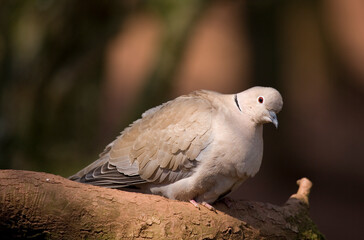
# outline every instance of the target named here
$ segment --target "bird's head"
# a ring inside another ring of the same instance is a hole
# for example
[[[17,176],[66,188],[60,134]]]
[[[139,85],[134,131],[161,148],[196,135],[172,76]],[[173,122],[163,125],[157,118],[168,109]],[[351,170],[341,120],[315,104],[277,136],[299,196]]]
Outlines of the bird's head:
[[[270,122],[274,124],[277,129],[278,126],[277,113],[281,111],[283,104],[282,96],[276,89],[268,87],[253,87],[235,95],[235,102],[240,111],[248,114],[255,123],[260,124],[268,123]]]

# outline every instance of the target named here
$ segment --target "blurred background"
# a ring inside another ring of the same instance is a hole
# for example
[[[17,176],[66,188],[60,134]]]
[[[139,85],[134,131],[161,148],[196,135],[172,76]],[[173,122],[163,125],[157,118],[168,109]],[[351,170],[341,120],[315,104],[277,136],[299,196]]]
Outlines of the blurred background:
[[[364,155],[364,0],[299,0],[295,1],[281,0],[210,1],[196,0],[175,1],[161,0],[150,1],[134,0],[122,1],[28,0],[1,0],[0,5],[0,168],[22,169],[49,172],[67,177],[96,159],[98,155],[129,123],[138,118],[143,111],[175,97],[199,89],[207,89],[227,93],[236,93],[254,85],[273,86],[282,93],[284,100],[283,110],[279,115],[280,126],[277,132],[272,124],[265,126],[265,147],[262,167],[256,177],[246,182],[232,197],[281,204],[298,189],[294,182],[305,175],[315,183],[310,199],[312,217],[327,239],[358,239],[362,237],[364,206]]]

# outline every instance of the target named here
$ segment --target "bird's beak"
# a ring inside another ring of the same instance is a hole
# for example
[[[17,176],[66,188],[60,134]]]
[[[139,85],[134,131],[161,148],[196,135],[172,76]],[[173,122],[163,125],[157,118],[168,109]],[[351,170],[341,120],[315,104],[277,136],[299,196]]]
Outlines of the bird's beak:
[[[269,117],[271,121],[275,126],[277,129],[278,127],[278,121],[276,113],[273,111],[269,111],[269,113],[270,117]]]

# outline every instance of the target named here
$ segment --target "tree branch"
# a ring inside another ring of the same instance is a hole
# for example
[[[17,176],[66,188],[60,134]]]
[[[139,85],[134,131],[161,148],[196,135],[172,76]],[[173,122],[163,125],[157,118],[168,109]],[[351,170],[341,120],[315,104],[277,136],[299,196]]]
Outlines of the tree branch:
[[[297,193],[291,196],[283,206],[277,206],[267,203],[244,201],[233,202],[229,208],[222,201],[214,204],[218,213],[202,208],[198,210],[189,203],[171,200],[158,196],[109,189],[73,182],[62,177],[46,173],[12,170],[0,170],[0,230],[4,238],[20,238],[75,239],[85,238],[90,239],[215,239],[324,239],[308,215],[308,197],[312,184],[308,179],[304,178],[298,181],[299,188]]]

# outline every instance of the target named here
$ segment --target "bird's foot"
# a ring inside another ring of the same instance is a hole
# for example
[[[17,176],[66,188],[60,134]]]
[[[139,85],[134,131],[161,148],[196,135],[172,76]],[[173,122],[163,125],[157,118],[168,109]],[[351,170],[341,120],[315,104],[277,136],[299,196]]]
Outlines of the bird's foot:
[[[216,209],[212,206],[206,202],[202,202],[201,205],[205,207],[211,211],[217,212],[216,211]],[[198,203],[194,200],[193,199],[188,201],[190,202],[190,203],[197,208],[200,209],[200,207]]]
[[[216,209],[212,206],[206,202],[202,202],[201,205],[202,205],[211,211],[214,211],[216,214]]]
[[[199,205],[196,201],[192,199],[193,200],[189,200],[190,203],[195,207],[199,209],[200,209]]]

